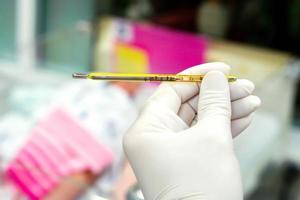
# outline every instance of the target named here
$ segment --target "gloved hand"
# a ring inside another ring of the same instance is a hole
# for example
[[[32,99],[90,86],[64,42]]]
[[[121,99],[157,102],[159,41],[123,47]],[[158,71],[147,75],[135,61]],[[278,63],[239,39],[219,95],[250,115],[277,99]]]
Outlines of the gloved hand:
[[[242,188],[239,165],[233,150],[232,136],[236,136],[249,125],[254,111],[260,104],[259,97],[251,96],[254,86],[250,81],[242,80],[229,84],[224,74],[228,74],[230,67],[222,63],[211,63],[190,68],[183,72],[189,74],[207,74],[201,84],[199,94],[199,84],[185,83],[165,83],[160,85],[158,89],[146,103],[134,125],[130,128],[129,132],[125,135],[123,143],[125,151],[136,175],[140,186],[146,199],[152,200],[165,199],[171,200],[182,199],[239,200],[243,198]]]

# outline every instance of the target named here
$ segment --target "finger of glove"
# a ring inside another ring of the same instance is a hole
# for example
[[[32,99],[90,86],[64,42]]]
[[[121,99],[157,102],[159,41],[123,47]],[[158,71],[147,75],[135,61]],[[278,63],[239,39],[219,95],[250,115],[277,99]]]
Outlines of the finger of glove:
[[[248,96],[252,94],[255,88],[254,84],[250,80],[244,79],[238,79],[238,80],[229,84],[230,90],[230,95],[231,101],[234,101]]]
[[[211,121],[212,128],[218,126],[230,129],[231,113],[231,107],[229,87],[228,81],[226,77],[222,72],[218,71],[211,71],[206,74],[202,82],[200,90],[198,105],[198,124],[200,121],[209,120]]]
[[[187,102],[181,105],[180,110],[179,110],[177,115],[189,126],[194,119],[197,113],[197,109],[196,111],[195,108],[192,104],[197,104],[198,102],[198,95]]]
[[[239,119],[233,120],[231,122],[231,126],[232,138],[236,137],[237,136],[245,130],[250,124],[253,118],[254,114],[254,112],[249,115],[245,117]],[[194,118],[192,121],[190,126],[195,126],[193,125],[197,124],[197,120]]]
[[[159,104],[168,108],[177,114],[182,103],[186,101],[199,93],[199,83],[162,83],[156,91],[148,100],[144,108],[144,109],[153,102]],[[189,68],[179,74],[205,74],[210,71],[215,70],[221,71],[225,74],[228,74],[230,67],[223,63],[209,63]]]
[[[231,128],[232,136],[233,138],[237,136],[243,132],[250,124],[253,118],[254,114],[255,113],[251,113],[251,114],[245,117],[238,119],[232,121],[231,124]]]
[[[254,85],[251,81],[244,79],[240,79],[235,82],[230,84],[229,83],[230,91],[231,101],[233,101],[244,98],[250,95],[254,90]],[[194,118],[195,113],[197,113],[198,101],[199,96],[197,95],[196,95],[184,103],[183,103],[178,112],[178,116],[189,125],[190,125],[192,121]],[[231,119],[234,117],[234,112],[233,115]]]
[[[192,97],[191,99],[184,103],[183,103],[178,112],[178,115],[189,127],[197,114],[198,110],[197,108],[198,104],[199,95]]]
[[[242,118],[249,115],[249,114],[253,112],[259,107],[261,103],[260,99],[256,96],[252,95],[249,96],[235,101],[231,103],[232,109],[232,115],[231,119],[233,120],[237,119]]]
[[[257,109],[261,104],[261,100],[256,96],[250,95],[250,96],[231,102],[231,112],[232,112],[231,116],[231,120],[234,120],[239,119],[245,117],[249,115]],[[189,126],[191,125],[193,120],[194,120],[196,114],[195,105],[198,101],[198,97],[196,96],[187,102],[183,104],[178,113],[179,117]]]

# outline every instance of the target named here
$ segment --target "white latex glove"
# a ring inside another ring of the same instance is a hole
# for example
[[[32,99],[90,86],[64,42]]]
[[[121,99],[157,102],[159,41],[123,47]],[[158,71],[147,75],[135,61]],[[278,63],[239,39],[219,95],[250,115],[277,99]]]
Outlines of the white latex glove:
[[[201,85],[200,94],[198,84],[188,83],[161,84],[158,89],[147,102],[136,121],[124,138],[124,149],[136,175],[140,186],[146,199],[166,199],[170,200],[179,199],[238,200],[243,198],[242,188],[239,165],[235,156],[233,149],[232,136],[236,136],[248,126],[251,120],[251,114],[260,104],[259,98],[251,95],[255,87],[250,81],[242,80],[229,84],[224,74],[228,74],[230,67],[222,63],[210,63],[188,69],[181,73],[194,74],[207,73]]]

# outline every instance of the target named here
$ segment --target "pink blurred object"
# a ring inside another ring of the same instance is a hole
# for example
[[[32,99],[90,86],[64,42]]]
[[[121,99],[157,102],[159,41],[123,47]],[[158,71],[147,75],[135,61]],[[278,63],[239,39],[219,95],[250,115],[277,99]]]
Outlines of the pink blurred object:
[[[151,24],[137,23],[120,20],[119,27],[118,38],[120,42],[137,47],[146,51],[149,59],[149,73],[177,73],[189,67],[201,64],[205,62],[205,54],[207,47],[207,39],[203,36],[181,31],[179,31],[156,25]]]
[[[32,135],[13,161],[10,164],[6,172],[6,174],[11,181],[24,193],[32,200],[41,199],[58,184],[63,177],[81,171],[89,171],[97,175],[101,174],[113,161],[112,152],[96,140],[88,131],[83,128],[62,109],[56,109],[36,126],[32,133]]]

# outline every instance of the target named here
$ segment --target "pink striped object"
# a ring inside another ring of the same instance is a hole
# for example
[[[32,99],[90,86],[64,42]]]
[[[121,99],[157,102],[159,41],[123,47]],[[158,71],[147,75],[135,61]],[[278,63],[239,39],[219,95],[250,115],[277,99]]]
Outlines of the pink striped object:
[[[58,184],[63,177],[82,171],[89,171],[97,175],[104,171],[105,168],[112,164],[113,158],[111,151],[98,141],[85,129],[79,125],[80,124],[62,109],[56,109],[52,112],[33,129],[31,136],[12,162],[10,164],[6,171],[8,177],[18,189],[31,199],[41,199]]]

